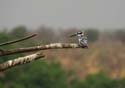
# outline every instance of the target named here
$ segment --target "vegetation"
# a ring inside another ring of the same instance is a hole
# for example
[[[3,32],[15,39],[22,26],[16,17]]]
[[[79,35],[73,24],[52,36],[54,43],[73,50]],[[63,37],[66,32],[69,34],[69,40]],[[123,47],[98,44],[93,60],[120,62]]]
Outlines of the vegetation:
[[[71,88],[124,88],[125,84],[123,83],[125,83],[125,79],[120,80],[112,79],[103,73],[99,73],[94,75],[89,75],[82,81],[77,81],[73,83],[73,87]]]
[[[112,32],[113,34],[112,38],[115,43],[107,43],[103,41],[102,40],[106,40],[108,36],[101,36],[99,31],[95,29],[88,29],[86,33],[87,33],[89,40],[90,42],[91,40],[90,46],[91,48],[87,50],[68,50],[70,49],[64,50],[53,50],[53,52],[49,51],[44,52],[50,55],[45,59],[47,60],[39,60],[22,66],[18,66],[10,69],[4,72],[0,72],[0,88],[125,88],[125,81],[124,77],[125,77],[124,63],[124,59],[125,55],[124,56],[125,49],[121,43],[121,42],[124,43],[124,32],[120,30]],[[66,31],[66,30],[57,31],[51,30],[51,28],[48,29],[47,27],[42,27],[34,32],[39,34],[38,35],[37,37],[23,42],[11,45],[3,46],[0,47],[2,49],[9,49],[28,46],[32,46],[40,44],[44,44],[54,42],[76,42],[76,40],[72,40],[64,36],[69,36],[69,34],[74,32],[78,30],[74,30],[76,29]],[[26,36],[27,34],[34,33],[33,31],[27,30],[27,28],[23,26],[18,26],[20,27],[16,27],[10,31],[4,31],[4,30],[0,32],[0,43],[19,38]],[[1,63],[7,60],[16,58],[17,57],[25,55],[23,54],[18,54],[16,55],[0,57],[0,63]],[[98,43],[99,39],[100,38],[102,43],[100,44]],[[99,72],[102,70],[104,72]],[[51,38],[49,37],[52,36]]]
[[[99,31],[96,29],[88,29],[87,28],[86,33],[88,37],[88,39],[90,42],[94,42],[98,40],[99,36]]]

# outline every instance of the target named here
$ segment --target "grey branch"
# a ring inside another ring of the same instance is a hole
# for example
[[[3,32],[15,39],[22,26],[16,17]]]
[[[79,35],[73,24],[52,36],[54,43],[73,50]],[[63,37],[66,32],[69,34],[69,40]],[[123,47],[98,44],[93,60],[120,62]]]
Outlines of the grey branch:
[[[30,55],[22,57],[20,57],[16,59],[7,61],[1,64],[0,65],[0,71],[4,71],[5,70],[16,66],[19,65],[31,62],[32,61],[36,60],[45,56],[41,53],[43,52],[40,52]]]
[[[51,43],[53,44],[43,45],[37,46],[24,48],[20,48],[11,50],[7,50],[1,53],[0,52],[0,56],[11,55],[12,54],[23,53],[36,51],[43,50],[54,49],[58,49],[71,48],[83,48],[81,47],[77,44],[69,43]]]
[[[37,35],[38,34],[33,34],[28,36],[27,36],[23,38],[10,41],[3,43],[0,44],[0,46],[8,45],[11,44],[23,41],[31,38]]]

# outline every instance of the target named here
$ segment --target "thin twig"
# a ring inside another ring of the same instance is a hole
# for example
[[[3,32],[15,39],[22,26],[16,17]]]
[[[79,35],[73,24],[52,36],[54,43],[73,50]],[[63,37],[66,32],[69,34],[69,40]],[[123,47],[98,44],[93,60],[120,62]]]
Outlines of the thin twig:
[[[81,47],[77,44],[69,43],[51,43],[53,44],[43,45],[37,46],[24,48],[20,48],[11,50],[7,50],[1,53],[0,52],[0,56],[11,55],[12,54],[23,53],[36,51],[43,50],[55,49],[59,49],[70,48],[83,48]]]
[[[31,38],[37,35],[38,34],[33,34],[28,36],[27,36],[23,38],[10,41],[4,43],[0,43],[0,46],[8,45],[11,44],[23,41]]]
[[[4,71],[5,70],[16,66],[19,65],[25,64],[38,59],[43,57],[45,56],[41,53],[43,52],[40,52],[30,55],[22,57],[20,57],[16,59],[7,61],[1,64],[0,65],[0,71]]]

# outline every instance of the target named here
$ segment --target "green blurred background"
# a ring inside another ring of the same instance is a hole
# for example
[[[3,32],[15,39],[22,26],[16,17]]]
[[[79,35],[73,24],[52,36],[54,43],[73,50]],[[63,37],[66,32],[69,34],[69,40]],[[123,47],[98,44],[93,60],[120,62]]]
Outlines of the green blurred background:
[[[47,26],[42,26],[35,30],[29,30],[27,27],[23,26],[17,26],[17,27],[7,30],[9,29],[1,29],[0,34],[0,43],[1,43],[16,39],[35,33],[39,33],[37,34],[39,35],[31,39],[18,43],[10,45],[0,47],[2,49],[11,49],[25,47],[36,46],[41,44],[58,43],[58,42],[65,43],[77,43],[77,39],[75,38],[69,38],[68,36],[72,34],[73,33],[80,31],[85,31],[85,33],[88,37],[89,47],[89,49],[71,49],[51,50],[43,51],[45,55],[46,55],[45,60],[38,60],[24,65],[18,66],[15,67],[0,73],[0,88],[125,88],[125,46],[124,48],[125,42],[125,29],[111,30],[99,30],[94,28],[90,28],[84,29],[85,28],[77,29],[78,28],[62,29],[58,30]],[[23,53],[25,54],[20,54],[8,56],[0,57],[0,63],[2,63],[8,60],[13,59],[17,57],[28,55],[30,53]]]

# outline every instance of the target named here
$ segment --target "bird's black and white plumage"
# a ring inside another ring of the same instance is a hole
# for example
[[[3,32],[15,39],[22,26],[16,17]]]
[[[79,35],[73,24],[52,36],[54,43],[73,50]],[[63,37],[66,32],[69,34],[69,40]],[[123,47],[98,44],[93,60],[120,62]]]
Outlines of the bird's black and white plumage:
[[[84,47],[88,48],[88,42],[87,44],[88,39],[87,41],[87,36],[85,36],[83,32],[78,32],[70,36],[71,37],[77,36],[78,38],[78,40],[80,47],[86,48]]]

